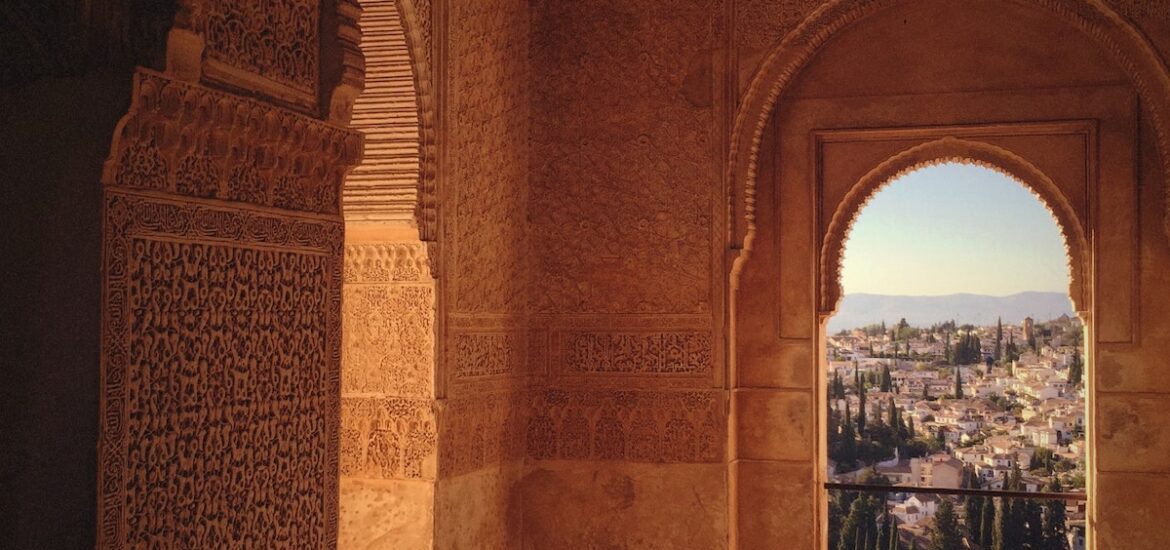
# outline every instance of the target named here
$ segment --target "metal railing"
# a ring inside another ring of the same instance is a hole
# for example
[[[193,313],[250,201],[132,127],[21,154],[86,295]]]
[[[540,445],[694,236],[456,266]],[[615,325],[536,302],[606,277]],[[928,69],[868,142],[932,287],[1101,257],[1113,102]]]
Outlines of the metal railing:
[[[960,489],[925,487],[913,487],[909,486],[833,483],[824,483],[824,488],[828,490],[838,490],[856,492],[885,493],[906,493],[969,496],[1001,497],[1046,500],[1087,501],[1087,494],[1082,492],[1063,492],[1059,493],[997,490],[983,489]]]

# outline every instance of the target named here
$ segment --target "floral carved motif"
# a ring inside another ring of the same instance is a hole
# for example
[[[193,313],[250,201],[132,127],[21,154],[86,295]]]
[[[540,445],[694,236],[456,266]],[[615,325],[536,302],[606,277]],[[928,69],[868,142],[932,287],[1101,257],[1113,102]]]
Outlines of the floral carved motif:
[[[262,103],[183,82],[144,69],[135,76],[135,90],[130,112],[120,121],[102,181],[113,186],[166,192],[201,198],[213,198],[306,212],[336,214],[340,212],[339,193],[346,170],[360,158],[361,146],[360,134]]]
[[[528,344],[526,333],[460,333],[455,335],[452,367],[454,376],[457,380],[478,377],[517,375],[523,373],[525,362],[525,353]]]
[[[347,284],[344,289],[345,306],[343,324],[345,364],[342,375],[342,390],[347,393],[374,393],[402,397],[425,398],[431,396],[434,365],[434,287],[429,285]]]
[[[340,472],[342,476],[385,479],[434,479],[436,466],[437,436],[436,422],[430,399],[343,397],[341,415]]]
[[[712,340],[709,332],[699,331],[682,332],[626,333],[598,332],[573,332],[563,335],[561,364],[564,371],[571,373],[679,375],[708,375],[712,368]]]
[[[339,222],[287,217],[132,195],[108,188],[105,205],[101,423],[99,446],[99,547],[106,548],[142,547],[326,547],[336,541],[337,469],[341,256],[342,231]]]
[[[723,459],[726,434],[725,402],[721,391],[668,391],[580,390],[545,389],[532,393],[533,408],[527,421],[526,448],[528,457],[539,460],[555,459],[622,460],[643,462],[698,463],[716,462]]]
[[[268,0],[264,2],[227,0],[203,0],[193,19],[194,29],[204,37],[206,58],[231,70],[217,70],[215,64],[209,67],[211,76],[217,80],[223,80],[236,85],[256,84],[255,79],[246,75],[255,75],[293,92],[301,99],[315,103],[320,69],[320,48],[319,44],[320,0]]]

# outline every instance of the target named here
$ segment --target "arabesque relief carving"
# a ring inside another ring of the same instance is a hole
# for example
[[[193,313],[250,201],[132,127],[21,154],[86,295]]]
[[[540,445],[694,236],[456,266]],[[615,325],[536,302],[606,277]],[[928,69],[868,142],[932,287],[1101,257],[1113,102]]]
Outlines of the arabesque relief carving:
[[[699,463],[723,460],[726,434],[725,399],[721,391],[617,390],[588,390],[544,389],[532,392],[532,408],[527,420],[526,447],[528,457],[534,459],[624,460],[642,462]]]
[[[523,374],[526,361],[525,353],[527,345],[526,333],[511,332],[495,333],[477,333],[465,332],[456,334],[453,339],[453,359],[450,366],[456,380],[493,376],[514,376]]]
[[[432,396],[434,360],[434,287],[429,285],[347,284],[344,289],[345,311],[343,324],[345,365],[342,374],[342,390],[347,393],[374,393],[400,397],[425,398]]]
[[[341,335],[342,224],[338,212],[339,187],[346,169],[360,157],[360,135],[286,110],[139,69],[130,108],[117,127],[103,174],[105,193],[101,430],[99,445],[99,547],[325,547],[336,543],[338,443]]]
[[[339,190],[347,168],[358,160],[362,151],[360,134],[257,101],[217,92],[142,69],[136,75],[134,104],[117,129],[110,159],[105,166],[103,182],[122,187],[168,192],[194,197],[220,199],[298,211],[332,214],[339,213]]]
[[[676,375],[700,376],[710,374],[712,367],[712,339],[710,333],[705,331],[663,332],[591,332],[571,332],[561,335],[561,362],[563,371],[567,373]]]
[[[241,2],[233,0],[199,0],[199,7],[193,11],[193,28],[204,37],[204,56],[213,63],[206,70],[213,79],[231,84],[257,86],[264,92],[264,83],[246,75],[255,75],[290,90],[308,102],[316,103],[320,61],[320,0],[269,0],[265,2]]]
[[[533,35],[532,62],[538,86],[533,89],[533,144],[531,220],[534,274],[529,302],[533,313],[706,313],[712,309],[712,240],[716,232],[714,203],[719,191],[717,117],[711,90],[712,2],[659,1],[622,5],[589,1],[540,3],[533,7],[540,32]]]
[[[434,479],[438,433],[431,400],[423,399],[356,397],[344,397],[342,401],[341,424],[340,472],[342,476],[385,479]]]
[[[105,264],[102,372],[102,425],[99,449],[99,546],[106,548],[133,546],[197,547],[329,545],[336,537],[336,478],[326,474],[337,467],[338,351],[333,343],[339,341],[341,228],[339,222],[292,218],[133,195],[108,188],[105,209]]]

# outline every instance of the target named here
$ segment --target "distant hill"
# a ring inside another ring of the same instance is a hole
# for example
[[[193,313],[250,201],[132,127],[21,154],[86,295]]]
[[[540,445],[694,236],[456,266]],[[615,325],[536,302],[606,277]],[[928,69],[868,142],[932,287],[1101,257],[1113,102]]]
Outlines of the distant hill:
[[[953,319],[960,324],[986,325],[995,324],[997,317],[1002,317],[1006,324],[1019,324],[1026,316],[1031,316],[1038,322],[1054,319],[1064,314],[1073,315],[1071,302],[1067,294],[1058,292],[1026,292],[1007,296],[993,296],[969,294],[957,294],[942,296],[902,296],[855,293],[844,297],[836,315],[829,320],[828,329],[832,334],[843,329],[850,329],[884,321],[891,326],[904,317],[912,326],[927,326]]]

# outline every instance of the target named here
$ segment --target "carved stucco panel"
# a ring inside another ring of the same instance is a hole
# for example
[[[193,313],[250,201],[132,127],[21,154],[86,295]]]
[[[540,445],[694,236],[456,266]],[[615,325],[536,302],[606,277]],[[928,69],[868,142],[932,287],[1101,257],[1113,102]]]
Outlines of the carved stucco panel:
[[[502,2],[453,2],[450,8],[448,88],[450,101],[447,125],[449,132],[449,212],[454,211],[454,220],[447,224],[449,253],[453,261],[450,278],[453,312],[518,312],[524,308],[526,260],[524,247],[526,227],[528,148],[528,32],[527,2],[509,0]]]
[[[710,2],[655,1],[632,4],[591,0],[571,3],[555,2],[536,5],[532,56],[534,79],[542,83],[534,92],[531,222],[534,271],[529,304],[535,313],[703,313],[711,310],[713,202],[719,191],[710,51],[714,44]]]

